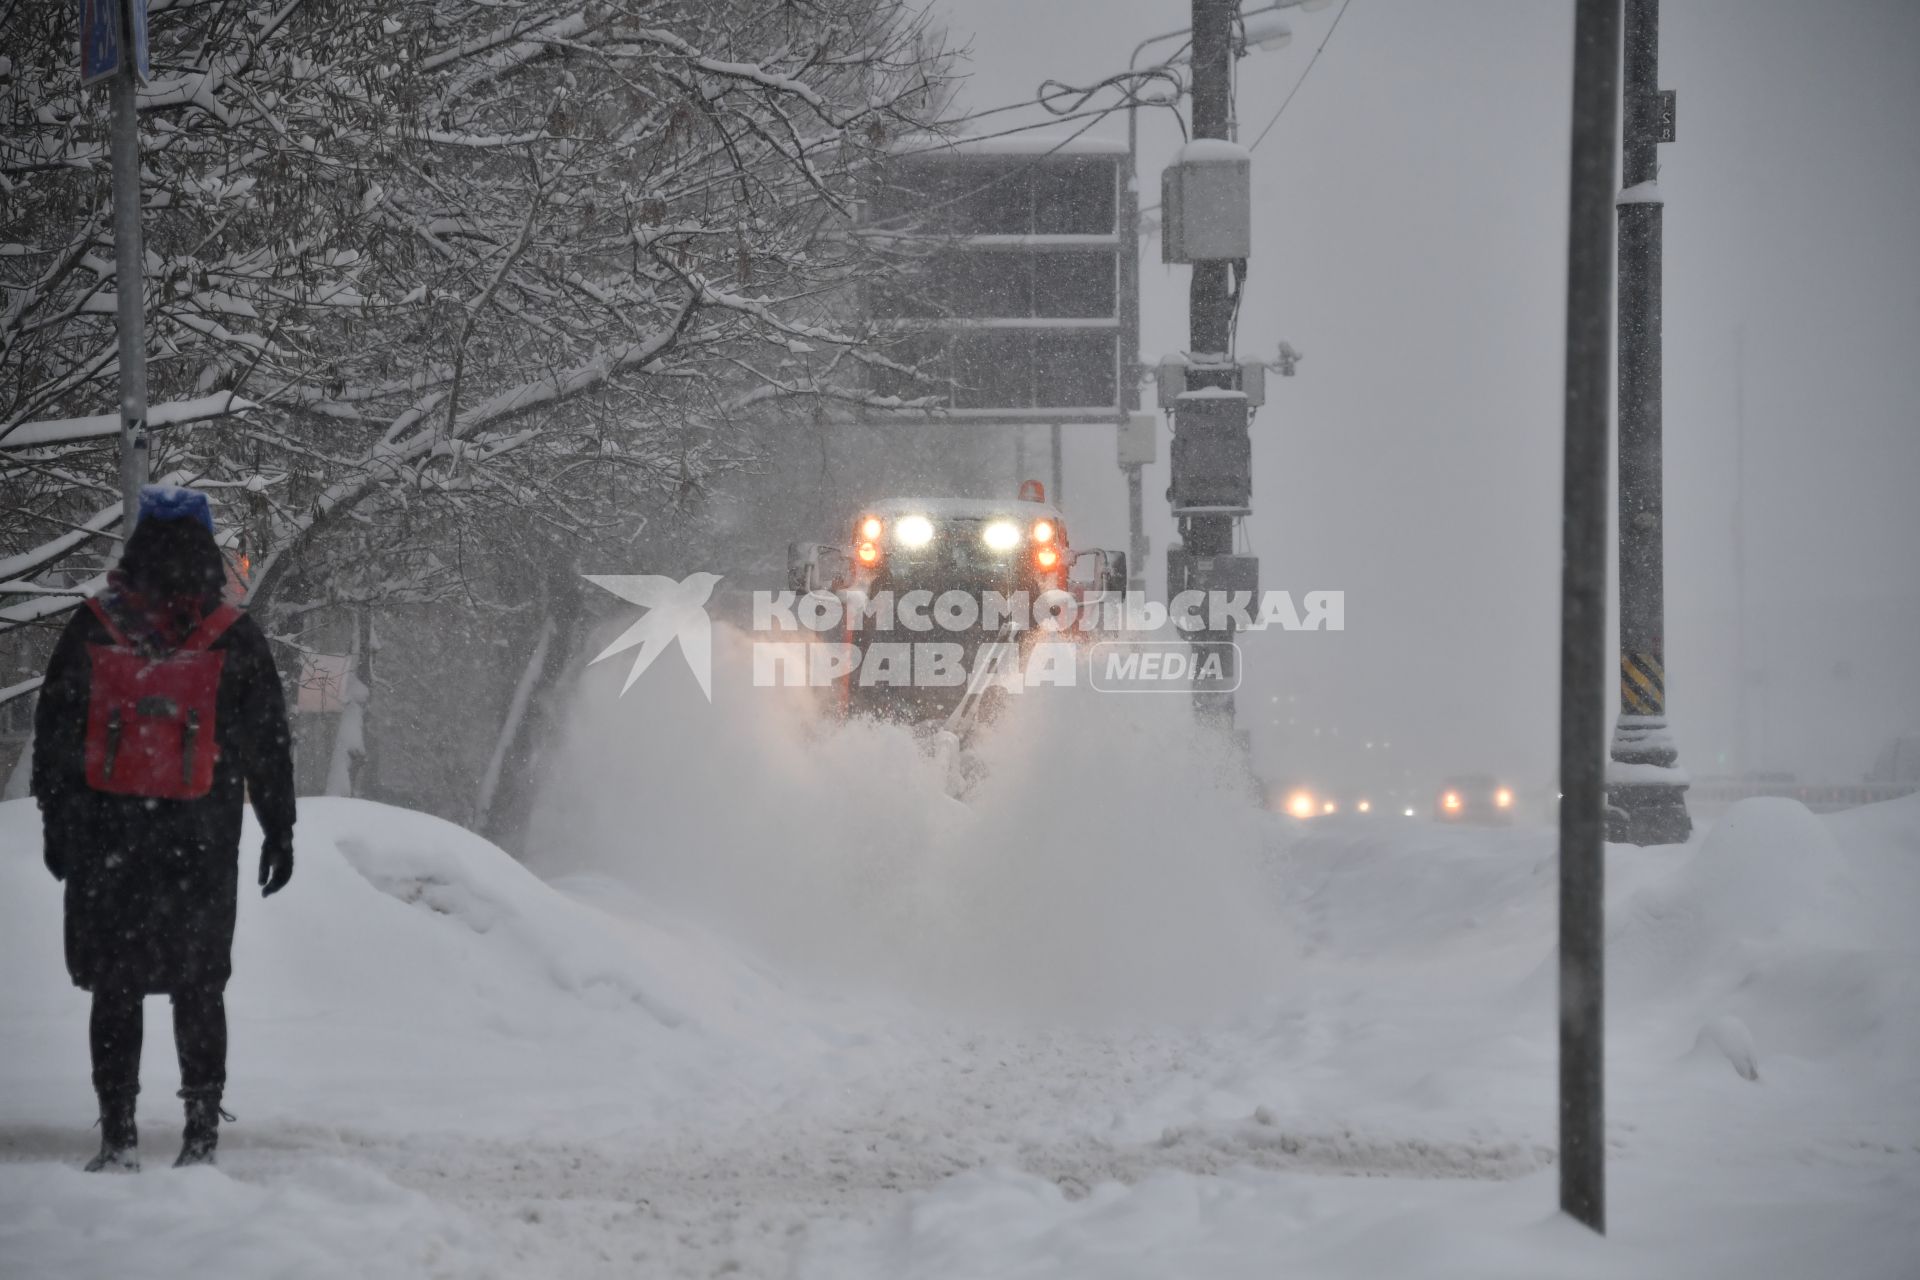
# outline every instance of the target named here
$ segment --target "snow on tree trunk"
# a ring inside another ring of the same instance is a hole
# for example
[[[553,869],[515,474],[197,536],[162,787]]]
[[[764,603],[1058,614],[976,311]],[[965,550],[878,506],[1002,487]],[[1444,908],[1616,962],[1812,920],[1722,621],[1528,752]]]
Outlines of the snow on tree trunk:
[[[357,617],[347,670],[343,676],[342,707],[336,728],[325,793],[334,796],[362,795],[370,781],[367,717],[372,691],[372,659],[377,646],[369,614],[363,609]]]
[[[509,750],[520,735],[533,694],[545,670],[557,627],[556,622],[550,616],[542,622],[533,652],[522,670],[481,782],[475,805],[478,830],[486,831],[493,824],[493,808],[496,791]]]

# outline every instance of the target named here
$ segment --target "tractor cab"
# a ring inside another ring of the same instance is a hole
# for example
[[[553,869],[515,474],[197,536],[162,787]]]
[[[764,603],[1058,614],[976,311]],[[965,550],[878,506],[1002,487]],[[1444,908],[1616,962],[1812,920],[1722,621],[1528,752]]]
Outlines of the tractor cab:
[[[866,505],[854,519],[845,544],[796,543],[789,548],[789,587],[799,593],[829,591],[842,596],[848,621],[843,638],[857,657],[839,703],[843,710],[922,722],[949,720],[968,700],[986,645],[1021,642],[1032,632],[1032,603],[1061,590],[1080,598],[1125,589],[1125,556],[1097,549],[1075,550],[1063,512],[1045,500],[1037,482],[1028,482],[1015,500],[892,497]]]

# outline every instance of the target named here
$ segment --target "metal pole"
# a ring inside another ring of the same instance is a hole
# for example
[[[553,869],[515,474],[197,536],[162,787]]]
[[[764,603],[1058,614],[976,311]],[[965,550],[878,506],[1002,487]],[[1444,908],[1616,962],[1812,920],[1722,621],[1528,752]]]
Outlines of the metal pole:
[[[1658,0],[1625,0],[1622,132],[1622,195],[1618,204],[1618,383],[1619,709],[1610,754],[1618,765],[1608,790],[1609,837],[1640,845],[1682,842],[1692,832],[1685,803],[1686,777],[1679,770],[1665,709],[1662,448],[1662,205],[1657,188],[1657,150],[1662,133],[1658,80]]]
[[[1733,775],[1743,780],[1750,767],[1748,701],[1750,676],[1746,643],[1747,589],[1745,500],[1744,325],[1735,330],[1734,387],[1734,438],[1733,565],[1735,592],[1734,631],[1736,679]]]
[[[1050,501],[1057,505],[1064,503],[1063,484],[1063,462],[1062,427],[1056,423],[1049,426],[1049,447],[1051,476],[1049,493]]]
[[[1121,232],[1125,240],[1120,252],[1120,305],[1121,337],[1119,364],[1121,419],[1116,429],[1124,430],[1129,417],[1140,408],[1138,365],[1141,344],[1139,298],[1141,221],[1138,176],[1137,104],[1128,102],[1128,166],[1120,195],[1122,212]],[[1135,465],[1125,467],[1128,502],[1129,534],[1127,592],[1144,593],[1148,548],[1145,534],[1142,467]]]
[[[1608,412],[1607,395],[1608,312],[1621,0],[1578,0],[1575,22],[1566,340],[1560,736],[1561,804],[1559,818],[1560,1189],[1562,1210],[1598,1232],[1604,1232],[1603,957],[1605,664]]]
[[[1149,553],[1149,545],[1143,526],[1144,503],[1143,494],[1143,468],[1138,465],[1126,467],[1130,532],[1127,592],[1142,595],[1146,589],[1146,563]]]
[[[111,153],[114,214],[121,441],[121,488],[123,496],[122,536],[130,536],[138,513],[138,490],[148,479],[147,392],[144,358],[144,284],[134,44],[130,17],[122,15],[123,67],[110,79]]]
[[[1231,37],[1239,0],[1192,0],[1192,137],[1226,139],[1231,128]],[[1188,390],[1233,386],[1230,344],[1232,305],[1229,290],[1230,262],[1204,261],[1193,263],[1190,287],[1190,351],[1196,364],[1212,366],[1188,371]],[[1234,521],[1231,515],[1197,515],[1181,519],[1182,542],[1187,556],[1199,559],[1232,554]],[[1203,719],[1228,727],[1233,724],[1234,695],[1209,691],[1195,693],[1195,709]],[[1200,641],[1217,642],[1229,639],[1227,633],[1199,632]],[[1234,650],[1222,644],[1220,650],[1230,664]]]

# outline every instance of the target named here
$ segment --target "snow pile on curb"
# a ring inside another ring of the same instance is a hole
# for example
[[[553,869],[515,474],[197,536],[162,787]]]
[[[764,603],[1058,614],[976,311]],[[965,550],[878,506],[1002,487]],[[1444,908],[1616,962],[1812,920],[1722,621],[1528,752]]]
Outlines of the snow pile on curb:
[[[302,802],[295,879],[285,893],[263,902],[250,882],[259,836],[250,821],[243,841],[241,901],[228,1006],[234,1027],[228,1105],[248,1118],[383,1129],[511,1130],[535,1114],[542,1126],[564,1125],[555,1098],[583,1125],[596,1124],[592,1111],[617,1095],[622,1124],[636,1124],[673,1107],[725,1063],[748,1075],[761,1057],[805,1055],[816,1042],[772,983],[700,933],[616,919],[554,890],[488,842],[434,817],[361,801],[313,798]],[[0,1122],[62,1116],[84,1125],[94,1112],[85,1067],[85,995],[70,988],[62,959],[60,888],[40,865],[37,815],[30,801],[0,804],[0,965],[10,979],[0,990]],[[165,1106],[175,1081],[166,1005],[149,1002],[143,1111]],[[497,1091],[484,1108],[446,1082],[478,1076]]]
[[[1920,902],[1920,865],[1854,866],[1920,813],[1920,802],[1909,800],[1876,807],[1884,813],[1853,815],[1856,836],[1844,850],[1834,827],[1791,799],[1749,799],[1734,806],[1670,876],[1629,895],[1610,932],[1609,998],[1614,1007],[1645,1015],[1662,1009],[1672,1013],[1671,1049],[1726,1059],[1743,1078],[1757,1079],[1774,1053],[1802,1061],[1913,1058],[1920,1049],[1920,1030],[1905,1013],[1915,1008],[1915,943],[1911,920],[1896,923],[1879,916],[1869,899]]]

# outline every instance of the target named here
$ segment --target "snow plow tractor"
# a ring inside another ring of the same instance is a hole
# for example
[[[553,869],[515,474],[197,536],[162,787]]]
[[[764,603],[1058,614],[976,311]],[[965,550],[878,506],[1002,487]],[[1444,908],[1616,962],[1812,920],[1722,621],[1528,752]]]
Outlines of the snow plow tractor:
[[[990,722],[1004,696],[1001,677],[1018,672],[1022,651],[1042,629],[1034,619],[1059,592],[1078,600],[1125,591],[1126,565],[1123,553],[1073,548],[1064,516],[1029,482],[1019,500],[894,498],[870,504],[854,519],[846,544],[796,543],[789,547],[789,587],[799,596],[832,594],[840,624],[830,639],[839,649],[828,703],[835,714],[909,722],[925,737],[945,734],[951,751],[964,747],[980,724]]]

